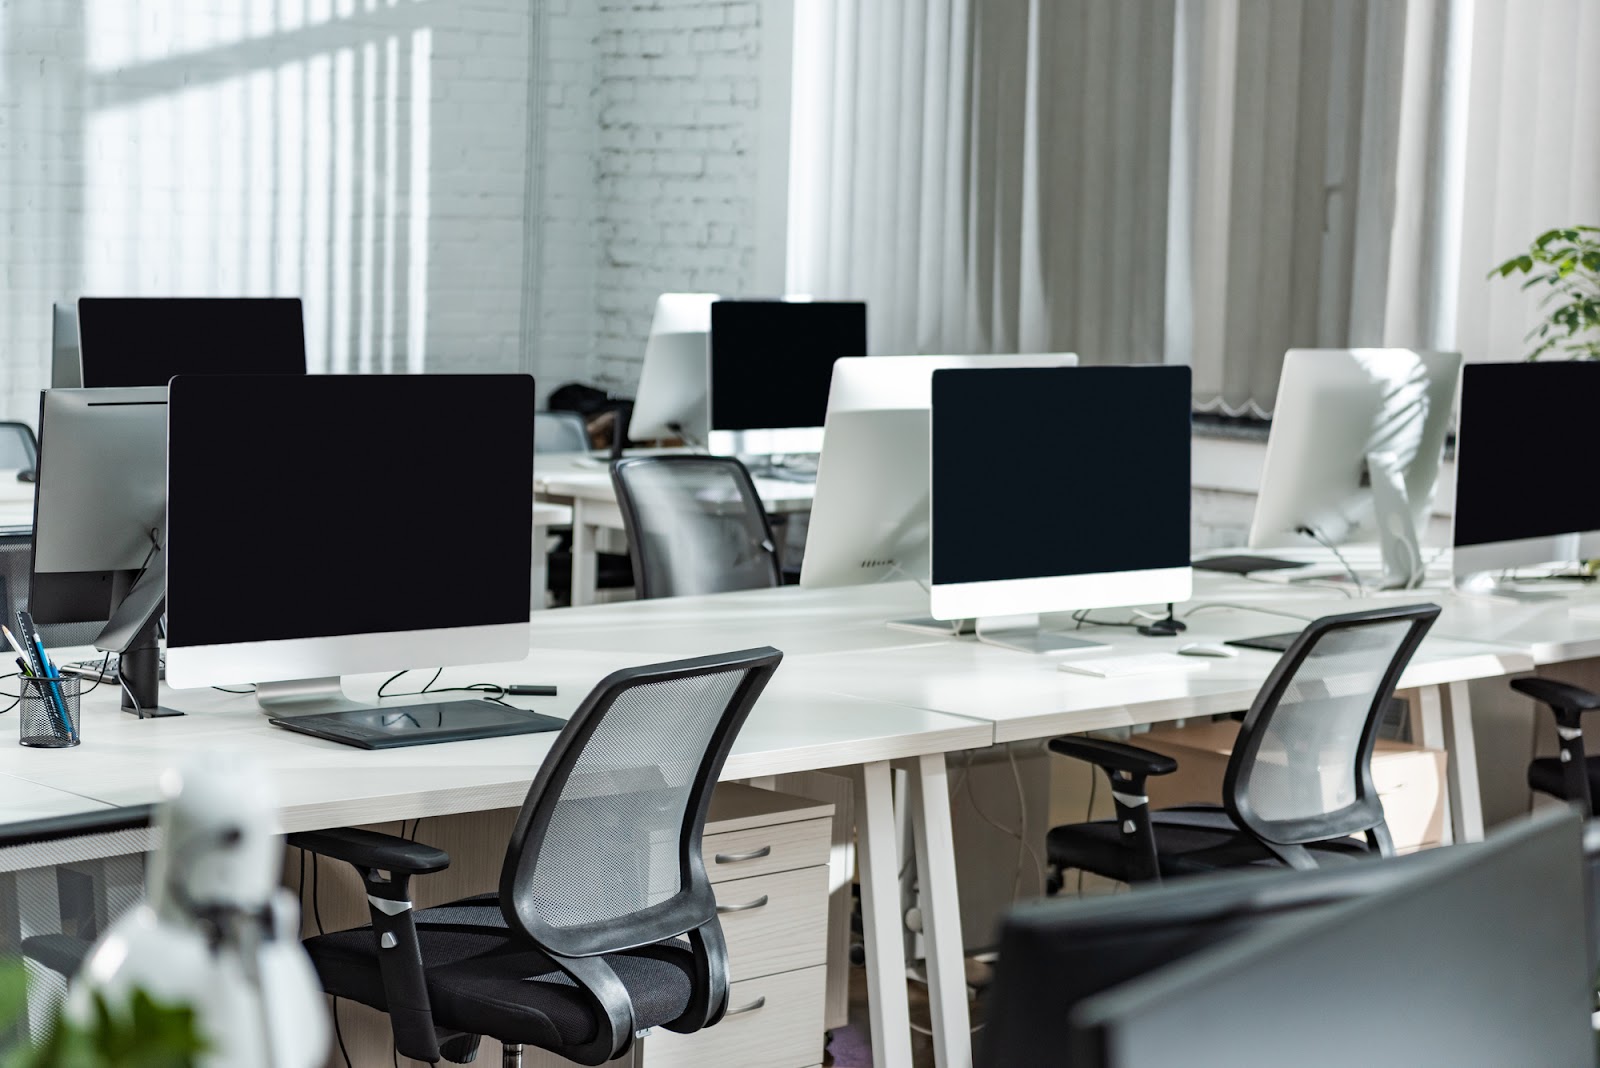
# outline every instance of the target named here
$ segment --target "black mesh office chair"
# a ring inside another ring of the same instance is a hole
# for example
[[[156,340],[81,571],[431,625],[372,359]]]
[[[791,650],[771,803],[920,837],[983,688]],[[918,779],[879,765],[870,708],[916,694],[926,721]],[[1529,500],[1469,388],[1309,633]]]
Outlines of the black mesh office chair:
[[[771,527],[748,470],[736,458],[692,455],[626,458],[612,463],[612,477],[629,542],[637,593],[642,598],[681,596],[781,586],[781,571]]]
[[[1600,707],[1600,695],[1573,684],[1537,677],[1526,677],[1510,680],[1512,688],[1549,707],[1556,718],[1559,756],[1536,758],[1529,764],[1526,781],[1531,789],[1579,805],[1586,813],[1595,814],[1595,798],[1600,796],[1600,757],[1586,757],[1582,723],[1583,715]]]
[[[37,467],[38,448],[35,433],[29,425],[19,422],[0,422],[0,470],[14,470],[19,472],[35,472]]]
[[[498,893],[411,913],[409,877],[442,870],[450,861],[442,851],[401,838],[353,829],[290,835],[290,844],[354,864],[365,882],[373,924],[310,939],[305,943],[327,991],[389,1012],[398,1053],[425,1061],[468,1061],[484,1034],[505,1044],[505,1065],[520,1065],[522,1044],[541,1047],[583,1064],[600,1064],[623,1054],[638,1031],[655,1026],[688,1033],[718,1022],[726,1010],[729,984],[726,950],[700,848],[709,799],[734,738],[782,657],[776,649],[762,648],[618,671],[601,681],[557,736],[527,795],[505,856]]]
[[[575,412],[565,411],[537,411],[535,415],[535,453],[572,453],[589,451],[592,447],[586,424],[582,416]]]
[[[1117,819],[1052,828],[1047,837],[1051,889],[1060,889],[1063,869],[1078,868],[1128,883],[1251,865],[1310,867],[1374,852],[1392,856],[1393,847],[1371,773],[1371,759],[1381,717],[1398,679],[1441,609],[1428,604],[1325,617],[1310,623],[1281,656],[1244,719],[1225,774],[1222,804],[1189,806],[1150,812],[1144,789],[1148,777],[1176,771],[1176,760],[1129,744],[1079,737],[1054,738],[1049,744],[1052,751],[1092,762],[1108,772]]]

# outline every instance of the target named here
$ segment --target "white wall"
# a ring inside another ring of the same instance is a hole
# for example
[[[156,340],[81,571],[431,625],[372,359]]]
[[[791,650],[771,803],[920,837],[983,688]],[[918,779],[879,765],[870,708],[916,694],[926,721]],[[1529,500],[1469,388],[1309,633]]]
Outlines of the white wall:
[[[0,411],[31,418],[47,376],[51,302],[86,294],[301,295],[305,300],[309,360],[316,370],[515,369],[521,362],[530,18],[523,0],[152,0],[6,0],[0,7],[0,219]]]

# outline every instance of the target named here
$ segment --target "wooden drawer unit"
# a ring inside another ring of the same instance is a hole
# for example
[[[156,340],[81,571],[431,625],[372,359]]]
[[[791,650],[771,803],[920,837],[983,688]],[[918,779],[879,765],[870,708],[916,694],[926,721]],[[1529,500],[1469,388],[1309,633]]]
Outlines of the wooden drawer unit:
[[[831,819],[821,818],[704,835],[702,846],[707,872],[712,884],[827,864],[831,840]]]
[[[693,1035],[680,1035],[662,1030],[655,1030],[641,1042],[643,1068],[801,1068],[821,1062],[824,1047],[823,1006],[826,968],[819,966],[733,983],[728,1014],[718,1025]]]

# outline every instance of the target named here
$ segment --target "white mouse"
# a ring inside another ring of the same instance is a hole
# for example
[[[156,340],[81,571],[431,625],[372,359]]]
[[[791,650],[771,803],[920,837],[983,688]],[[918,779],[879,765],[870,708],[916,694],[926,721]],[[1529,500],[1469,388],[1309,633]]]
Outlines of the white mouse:
[[[1226,658],[1238,656],[1238,650],[1219,643],[1191,642],[1181,646],[1177,651],[1181,655],[1201,657]]]

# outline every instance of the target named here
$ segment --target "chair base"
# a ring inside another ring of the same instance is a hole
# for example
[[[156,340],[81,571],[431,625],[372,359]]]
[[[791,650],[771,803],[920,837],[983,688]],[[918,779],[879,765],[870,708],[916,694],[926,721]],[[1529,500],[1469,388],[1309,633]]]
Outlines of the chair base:
[[[521,1068],[523,1061],[523,1046],[519,1044],[508,1044],[502,1046],[502,1068]]]

